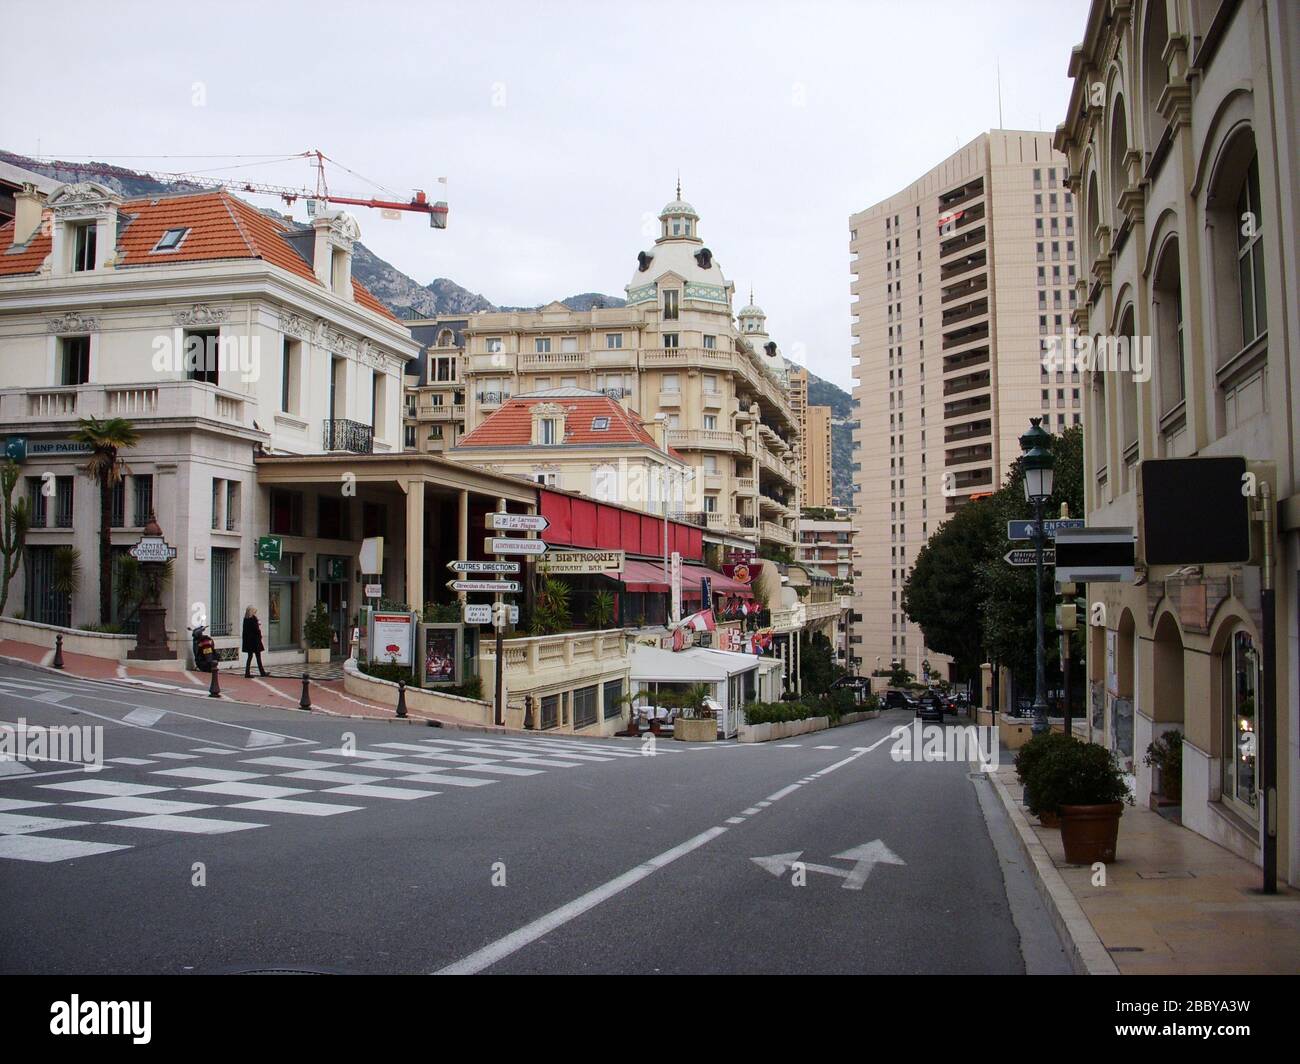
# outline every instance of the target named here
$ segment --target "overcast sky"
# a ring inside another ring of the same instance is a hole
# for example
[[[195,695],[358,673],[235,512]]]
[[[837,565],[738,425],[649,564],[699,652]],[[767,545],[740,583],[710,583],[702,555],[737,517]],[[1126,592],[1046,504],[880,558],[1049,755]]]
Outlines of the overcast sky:
[[[840,386],[849,386],[848,215],[897,191],[978,133],[998,125],[997,68],[1000,61],[1004,128],[1055,129],[1067,103],[1069,50],[1082,37],[1088,0],[861,0],[842,3],[612,2],[292,3],[43,3],[7,6],[5,60],[0,69],[0,148],[63,158],[90,156],[139,169],[196,170],[239,164],[251,179],[302,186],[314,178],[303,160],[264,166],[181,155],[287,155],[317,147],[369,180],[334,170],[331,188],[342,194],[380,195],[372,181],[407,198],[415,187],[450,202],[449,229],[434,232],[418,214],[387,221],[373,210],[356,209],[366,245],[422,283],[444,275],[498,304],[530,305],[588,290],[622,296],[680,169],[684,196],[701,214],[701,234],[745,304],[751,284],[782,350]],[[63,31],[79,27],[74,63],[55,62],[54,49],[70,60]]]

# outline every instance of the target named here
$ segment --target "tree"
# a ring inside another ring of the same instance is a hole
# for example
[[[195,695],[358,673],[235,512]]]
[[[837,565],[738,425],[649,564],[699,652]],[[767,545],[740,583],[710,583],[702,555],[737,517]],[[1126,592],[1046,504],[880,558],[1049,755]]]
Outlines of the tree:
[[[909,618],[922,627],[927,647],[953,658],[958,677],[977,679],[980,665],[984,658],[983,635],[979,621],[983,605],[983,594],[977,579],[979,566],[991,556],[1003,536],[997,525],[998,513],[989,498],[967,504],[944,522],[919,552],[903,590],[902,605]]]
[[[83,470],[84,474],[99,486],[100,499],[99,542],[99,599],[100,625],[111,623],[112,605],[112,563],[111,540],[112,498],[114,488],[122,481],[126,466],[118,455],[120,450],[133,447],[139,442],[140,434],[130,422],[121,418],[83,418],[73,434],[73,440],[91,446],[91,456]]]
[[[835,680],[844,673],[843,669],[835,664],[833,648],[829,639],[822,632],[813,632],[800,648],[800,687],[805,694],[822,695],[828,692]]]
[[[29,524],[27,499],[20,498],[15,501],[12,497],[20,475],[19,466],[11,460],[6,460],[0,468],[0,504],[3,508],[3,513],[0,517],[0,557],[2,564],[0,571],[0,616],[7,603],[11,581],[22,564],[24,543]]]

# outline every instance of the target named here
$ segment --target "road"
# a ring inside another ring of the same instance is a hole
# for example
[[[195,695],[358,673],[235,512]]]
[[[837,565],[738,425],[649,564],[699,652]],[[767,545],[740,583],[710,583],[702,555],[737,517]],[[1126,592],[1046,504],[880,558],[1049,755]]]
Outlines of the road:
[[[901,712],[785,742],[699,745],[508,735],[326,717],[90,682],[0,662],[0,723],[102,727],[103,767],[96,771],[57,762],[0,762],[0,970],[10,973],[228,973],[249,971],[571,973],[1064,973],[1068,964],[988,783],[966,763],[909,763],[892,760],[890,730],[911,720]]]

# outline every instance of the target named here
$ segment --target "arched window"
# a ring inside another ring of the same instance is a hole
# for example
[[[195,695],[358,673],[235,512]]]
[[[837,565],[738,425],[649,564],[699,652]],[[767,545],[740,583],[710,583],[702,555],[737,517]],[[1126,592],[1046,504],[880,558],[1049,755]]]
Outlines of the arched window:
[[[1100,199],[1096,172],[1094,170],[1089,176],[1087,189],[1086,214],[1086,237],[1088,249],[1088,262],[1089,268],[1100,258],[1100,244],[1098,236],[1098,229],[1102,221],[1100,213]]]
[[[1185,399],[1186,394],[1184,325],[1178,238],[1172,236],[1161,248],[1153,279],[1153,319],[1155,326],[1155,335],[1160,415],[1166,415]]]
[[[1238,231],[1237,265],[1243,346],[1247,346],[1266,331],[1266,300],[1262,237],[1263,218],[1261,214],[1258,161],[1255,156],[1250,162],[1245,178],[1241,181],[1236,204],[1236,216],[1239,222]]]
[[[1162,56],[1168,41],[1168,16],[1166,0],[1149,0],[1143,29],[1142,50],[1142,111],[1145,122],[1145,152],[1154,152],[1166,125],[1158,110],[1159,99],[1168,82],[1168,69]]]
[[[1134,359],[1137,353],[1138,338],[1135,334],[1134,313],[1131,304],[1125,311],[1121,318],[1116,347],[1117,354],[1127,351],[1127,358],[1117,358],[1114,370],[1119,379],[1118,384],[1120,442],[1120,452],[1126,472],[1122,491],[1134,486],[1129,480],[1138,460],[1139,425],[1138,412],[1137,375]]]
[[[1109,430],[1107,409],[1106,376],[1104,369],[1095,366],[1092,371],[1092,398],[1093,406],[1090,429],[1094,451],[1094,465],[1099,484],[1105,483],[1108,464],[1108,440]],[[1100,337],[1093,337],[1093,352],[1101,350]]]
[[[1127,167],[1125,158],[1129,149],[1126,108],[1123,96],[1116,96],[1112,106],[1112,113],[1110,147],[1110,198],[1118,219],[1118,199],[1128,186]]]
[[[1258,165],[1253,134],[1246,126],[1234,134],[1219,154],[1207,199],[1207,217],[1211,230],[1210,252],[1212,258],[1213,304],[1217,315],[1215,367],[1224,366],[1266,332],[1266,308],[1263,236],[1267,219],[1262,214]]]
[[[454,345],[454,333],[449,329],[444,329],[439,331],[437,338],[437,347],[449,347]]]
[[[1240,815],[1252,821],[1258,818],[1258,783],[1256,766],[1259,717],[1257,713],[1260,681],[1259,653],[1249,632],[1240,627],[1231,633],[1220,655],[1222,796],[1224,803]]]

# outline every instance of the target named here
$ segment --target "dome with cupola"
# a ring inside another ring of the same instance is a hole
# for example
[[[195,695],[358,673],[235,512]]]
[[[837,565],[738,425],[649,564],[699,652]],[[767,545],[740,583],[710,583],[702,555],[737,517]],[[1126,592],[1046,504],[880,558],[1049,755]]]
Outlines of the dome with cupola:
[[[753,292],[751,287],[749,304],[737,314],[740,331],[745,334],[754,334],[766,337],[766,316],[762,308],[754,303]]]
[[[660,211],[661,232],[651,248],[638,252],[636,269],[627,287],[629,305],[658,299],[658,282],[669,275],[676,279],[669,283],[682,288],[681,298],[715,306],[729,315],[734,287],[724,276],[710,249],[704,246],[698,232],[699,216],[694,207],[682,198],[679,180],[675,198]]]

